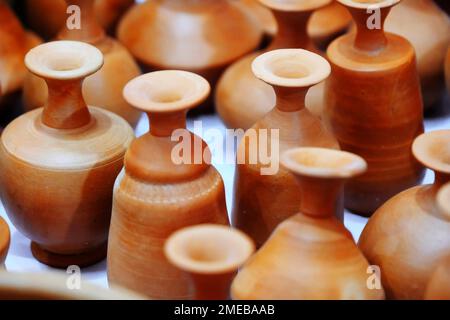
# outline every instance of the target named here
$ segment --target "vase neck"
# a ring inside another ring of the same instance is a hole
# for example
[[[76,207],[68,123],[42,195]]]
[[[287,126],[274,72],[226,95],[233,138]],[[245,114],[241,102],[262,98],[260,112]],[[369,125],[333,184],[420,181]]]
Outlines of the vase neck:
[[[74,25],[70,25],[70,17],[67,23],[60,32],[58,37],[62,40],[70,40],[86,42],[92,44],[98,43],[106,37],[105,31],[104,30],[97,20],[94,10],[93,5],[94,1],[90,0],[65,0],[69,6],[74,5],[80,8],[79,16],[80,22],[79,26]]]
[[[48,99],[43,111],[42,118],[42,122],[49,127],[57,129],[75,129],[86,125],[90,122],[91,116],[82,95],[82,79],[68,80],[63,80],[45,79],[48,87]]]
[[[289,87],[273,86],[276,96],[276,108],[281,111],[286,112],[293,112],[301,110],[305,108],[305,101],[306,97],[309,87],[304,87],[300,88],[296,87]]]
[[[302,12],[290,12],[273,10],[274,15],[277,22],[278,30],[276,35],[269,47],[268,51],[276,49],[289,48],[302,48],[307,49],[313,47],[312,42],[307,32],[307,28],[309,19],[312,14],[312,11]]]
[[[148,112],[147,115],[148,115],[150,131],[151,135],[159,137],[170,137],[176,129],[186,129],[186,117],[187,111],[183,110],[183,111],[167,113],[154,113]]]

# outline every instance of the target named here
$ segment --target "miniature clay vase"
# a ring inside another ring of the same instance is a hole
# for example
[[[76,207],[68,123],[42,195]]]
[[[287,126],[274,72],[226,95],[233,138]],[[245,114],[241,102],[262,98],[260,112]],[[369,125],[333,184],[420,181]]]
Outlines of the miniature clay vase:
[[[319,55],[302,49],[279,49],[263,54],[254,60],[252,68],[255,76],[273,87],[277,96],[276,107],[246,132],[238,147],[233,202],[233,225],[240,229],[252,237],[258,247],[262,245],[279,223],[297,212],[300,202],[297,183],[294,176],[284,168],[279,168],[279,155],[284,151],[294,147],[309,146],[339,149],[337,141],[317,117],[311,114],[305,107],[305,97],[309,89],[327,78],[330,72],[330,67],[327,61]],[[268,159],[264,158],[267,153]]]
[[[187,0],[183,1],[175,0],[157,0],[135,5],[125,14],[118,27],[118,38],[143,65],[150,70],[171,69],[177,69],[195,72],[201,75],[214,84],[224,68],[245,54],[257,48],[262,36],[262,31],[255,18],[246,11],[243,4],[239,1],[221,0]]]
[[[436,5],[433,0],[403,0],[399,5],[394,8],[385,23],[385,30],[399,35],[409,40],[415,49],[419,76],[421,81],[422,93],[425,108],[428,108],[438,101],[442,96],[444,88],[443,67],[447,48],[450,44],[450,17]]]
[[[129,52],[120,43],[113,39],[106,36],[103,29],[96,20],[93,8],[93,4],[92,0],[68,0],[67,4],[80,6],[81,13],[81,29],[74,29],[70,30],[64,26],[58,37],[59,40],[69,40],[82,41],[96,46],[104,54],[104,65],[100,71],[89,77],[85,81],[83,85],[83,95],[88,105],[100,106],[121,116],[131,124],[132,128],[136,126],[141,114],[127,103],[122,95],[122,91],[127,82],[139,75],[140,71],[138,66]],[[26,110],[31,110],[43,105],[47,98],[48,92],[45,81],[29,73],[24,85],[23,101]]]
[[[426,133],[416,139],[412,148],[415,156],[422,164],[435,171],[435,182],[431,185],[417,186],[400,193],[381,206],[370,219],[362,233],[359,242],[359,246],[371,264],[381,267],[381,278],[388,298],[396,299],[423,299],[426,287],[433,272],[441,259],[450,253],[450,218],[447,212],[440,210],[437,204],[436,196],[441,187],[450,180],[450,129]]]
[[[106,255],[106,246],[111,210],[114,180],[122,168],[125,151],[134,136],[131,128],[126,121],[111,112],[95,107],[87,106],[82,96],[81,89],[83,79],[99,70],[104,62],[101,52],[91,45],[73,41],[58,41],[41,45],[31,50],[25,58],[25,63],[31,72],[45,79],[49,88],[49,97],[44,107],[27,113],[17,118],[6,127],[1,137],[0,158],[0,194],[6,211],[12,223],[24,235],[32,240],[31,249],[35,258],[45,264],[55,267],[65,268],[70,265],[86,266],[102,260]]]
[[[225,226],[206,224],[182,229],[172,234],[165,244],[165,254],[168,260],[175,266],[189,275],[194,285],[195,291],[194,300],[225,300],[229,299],[230,287],[232,281],[236,275],[239,267],[243,265],[254,252],[254,245],[250,238],[240,231]]]
[[[445,73],[447,88],[447,89],[450,94],[450,45],[449,48],[447,52],[445,66]]]
[[[231,294],[233,299],[244,300],[264,300],[283,299],[287,300],[322,299],[384,299],[383,288],[372,290],[368,287],[368,272],[369,264],[357,247],[351,234],[337,217],[343,216],[343,190],[345,181],[363,172],[366,168],[366,162],[358,156],[347,152],[320,148],[294,148],[283,153],[281,163],[294,174],[298,182],[297,196],[301,199],[297,208],[297,213],[280,224],[262,248],[246,263],[232,283]]]
[[[136,0],[96,0],[94,4],[95,13],[100,24],[112,34],[114,34],[117,26],[120,20],[127,10],[132,7]]]
[[[124,88],[124,96],[130,104],[147,113],[150,121],[150,131],[132,143],[125,157],[125,169],[116,179],[108,256],[108,278],[111,283],[123,286],[153,298],[168,299],[189,299],[194,297],[188,275],[171,265],[164,255],[164,242],[174,232],[182,228],[202,223],[229,224],[225,200],[224,186],[221,176],[215,168],[209,164],[210,150],[203,140],[186,129],[186,114],[188,110],[202,103],[207,97],[210,91],[210,86],[204,78],[190,72],[170,70],[153,72],[134,79]]]
[[[248,11],[253,15],[254,15],[260,26],[263,30],[266,36],[271,37],[276,34],[277,30],[277,24],[274,16],[270,10],[266,7],[261,4],[259,0],[240,0],[245,6]]]
[[[431,277],[431,279],[428,284],[426,290],[424,300],[450,300],[450,257],[448,257],[442,261],[436,269]]]
[[[338,0],[349,9],[357,25],[357,33],[346,34],[334,41],[326,51],[333,71],[326,84],[324,118],[331,127],[343,150],[355,153],[365,158],[369,166],[368,171],[363,175],[354,179],[347,184],[345,196],[346,207],[358,214],[369,216],[388,199],[399,192],[419,183],[423,179],[424,169],[411,155],[411,146],[414,139],[423,132],[423,108],[418,77],[416,67],[414,50],[407,40],[394,34],[385,33],[383,29],[369,29],[366,22],[372,19],[371,8],[380,8],[380,25],[384,21],[391,7],[400,1],[381,0],[366,2],[351,0]]]
[[[252,72],[251,66],[253,61],[262,52],[256,52],[243,57],[228,68],[221,77],[217,85],[215,96],[215,103],[217,112],[228,128],[235,128],[248,129],[275,107],[276,97],[275,92],[271,86],[257,79]],[[318,52],[307,32],[308,21],[315,10],[323,7],[331,2],[331,0],[310,1],[304,0],[285,1],[267,0],[260,0],[264,5],[271,9],[278,23],[278,33],[266,51],[288,48],[300,48]],[[307,107],[314,109],[311,105],[321,104],[314,100],[324,92],[320,88],[318,94],[311,91],[307,100]]]
[[[0,300],[142,300],[146,298],[122,288],[105,288],[91,284],[87,281],[81,281],[79,290],[68,287],[68,277],[55,272],[35,273],[18,273],[0,271]]]
[[[0,271],[5,268],[5,265],[4,265],[9,248],[10,242],[10,231],[8,225],[5,220],[1,217],[0,218]]]

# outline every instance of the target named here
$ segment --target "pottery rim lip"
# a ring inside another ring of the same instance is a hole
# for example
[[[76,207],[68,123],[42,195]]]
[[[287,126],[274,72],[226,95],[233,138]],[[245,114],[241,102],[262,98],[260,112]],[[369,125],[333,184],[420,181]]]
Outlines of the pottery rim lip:
[[[439,191],[437,195],[437,201],[440,211],[441,209],[442,214],[444,214],[449,221],[450,219],[450,183],[448,183],[442,187]]]
[[[280,161],[283,166],[298,175],[320,178],[334,179],[343,179],[352,177],[364,173],[367,169],[367,162],[361,157],[355,154],[349,152],[324,148],[306,147],[301,147],[288,150],[281,155]]]
[[[182,270],[196,274],[222,274],[235,271],[246,262],[255,250],[255,246],[252,240],[247,235],[240,231],[229,226],[210,224],[204,224],[189,227],[179,230],[172,234],[166,242],[164,248],[165,255],[170,262]],[[229,246],[233,248],[225,256],[225,259],[217,259],[205,260],[197,259],[189,255],[190,244],[194,238],[204,243],[209,243],[216,241]]]
[[[450,130],[437,130],[431,131],[422,134],[415,139],[412,145],[412,152],[414,156],[421,164],[434,171],[443,173],[450,174],[450,148],[445,148],[446,145],[450,145]]]
[[[302,49],[279,49],[264,53],[255,58],[252,64],[252,70],[255,76],[261,80],[273,86],[290,87],[309,87],[322,82],[331,74],[331,67],[329,63],[326,59],[315,53]],[[296,69],[302,69],[298,75],[289,75],[285,76],[278,74],[280,72],[274,69],[280,68],[286,71],[288,66],[278,65],[279,64],[288,63],[295,64],[295,69],[290,64],[288,72],[292,72]]]
[[[65,40],[60,40],[42,44],[30,50],[25,57],[25,65],[32,73],[40,77],[58,80],[65,80],[80,79],[95,73],[103,66],[104,60],[103,55],[100,50],[93,46],[84,42]]]
[[[289,1],[269,0],[257,0],[262,4],[267,7],[273,10],[286,11],[288,12],[293,11],[313,11],[324,7],[332,3],[332,0],[306,0],[308,1],[302,0]]]
[[[5,220],[1,217],[0,218],[0,258],[8,251],[10,242],[10,232],[9,227]],[[1,265],[2,261],[0,261]]]
[[[211,91],[211,87],[208,81],[201,76],[192,72],[177,70],[164,70],[160,71],[156,71],[141,75],[133,79],[127,83],[123,90],[123,96],[127,102],[143,112],[172,113],[194,108],[206,100]],[[158,94],[158,90],[165,93],[169,99],[171,94],[173,99],[162,100],[158,101],[150,93]],[[177,81],[179,85],[184,84],[184,88],[179,87],[175,88]]]
[[[359,1],[353,0],[335,0],[338,2],[343,5],[347,7],[358,9],[369,9],[374,8],[374,9],[378,8],[379,9],[391,7],[396,5],[402,1],[403,0],[368,0],[364,1],[358,0]]]

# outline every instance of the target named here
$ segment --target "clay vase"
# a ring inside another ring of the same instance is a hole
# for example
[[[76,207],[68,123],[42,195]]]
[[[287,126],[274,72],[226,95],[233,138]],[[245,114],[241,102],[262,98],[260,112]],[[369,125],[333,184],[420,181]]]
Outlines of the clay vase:
[[[238,147],[233,202],[233,225],[245,232],[253,239],[258,247],[262,245],[279,223],[297,212],[300,202],[297,183],[293,175],[283,168],[279,168],[279,155],[284,151],[293,147],[310,146],[338,149],[339,145],[335,139],[322,124],[320,119],[310,113],[305,107],[305,97],[309,89],[326,78],[330,72],[330,67],[327,61],[319,55],[300,49],[279,49],[263,54],[254,60],[252,68],[255,76],[273,87],[277,96],[276,107],[246,132]]]
[[[267,7],[263,6],[259,0],[239,0],[244,4],[246,8],[256,19],[259,25],[263,30],[265,35],[271,37],[276,34],[277,30],[277,24],[274,16],[271,11]]]
[[[95,13],[99,22],[105,29],[109,30],[109,33],[114,34],[117,26],[124,13],[135,3],[135,0],[96,0],[94,4]]]
[[[4,219],[0,217],[0,271],[5,268],[5,265],[4,265],[9,248],[10,242],[10,231],[8,226]]]
[[[417,65],[421,82],[423,101],[426,109],[438,101],[442,96],[444,88],[443,67],[447,48],[450,43],[450,17],[436,5],[433,0],[403,0],[398,6],[394,8],[385,23],[385,30],[399,35],[410,41],[414,48],[416,53]]]
[[[235,128],[248,129],[275,107],[276,97],[275,92],[271,86],[257,79],[252,72],[251,65],[253,61],[262,52],[256,52],[243,57],[228,68],[221,77],[217,85],[215,96],[215,103],[217,112],[228,128]],[[278,24],[278,33],[266,51],[287,48],[300,48],[318,52],[307,32],[308,21],[315,10],[323,7],[331,2],[331,0],[310,1],[302,0],[287,1],[261,0],[263,4],[272,10]],[[320,97],[323,91],[319,88],[319,93],[311,92],[307,100],[307,108],[321,103],[315,101],[318,95],[320,101]]]
[[[124,95],[128,102],[140,110],[147,113],[150,121],[150,131],[132,143],[125,157],[125,169],[116,179],[108,256],[108,278],[111,283],[123,286],[153,298],[168,299],[189,299],[194,297],[189,277],[168,262],[164,255],[164,243],[172,233],[182,228],[203,223],[229,224],[225,201],[224,184],[219,173],[210,163],[210,150],[203,140],[186,129],[186,114],[188,110],[202,103],[207,97],[210,91],[210,86],[204,78],[186,71],[156,71],[134,79],[124,88]]]
[[[82,41],[96,46],[104,54],[104,65],[100,71],[87,78],[83,85],[83,95],[87,104],[91,105],[100,106],[121,116],[131,124],[132,128],[136,126],[141,114],[127,103],[122,96],[122,91],[127,82],[139,75],[140,71],[138,66],[129,52],[120,43],[113,39],[106,36],[103,29],[96,20],[93,8],[93,4],[92,0],[67,0],[68,4],[80,6],[81,13],[81,29],[76,29],[70,30],[64,26],[58,37],[59,40],[71,40]],[[31,110],[43,105],[47,99],[48,92],[45,81],[31,74],[30,73],[25,81],[24,87],[23,100],[26,110]]]
[[[240,1],[220,0],[187,0],[183,1],[175,0],[157,0],[135,5],[125,14],[118,27],[118,38],[143,65],[150,70],[171,69],[177,69],[195,72],[208,79],[210,83],[214,84],[224,68],[245,54],[257,48],[261,39],[262,31],[253,16],[248,13]]]
[[[419,81],[416,68],[414,50],[407,40],[394,34],[385,33],[383,29],[369,29],[366,22],[372,19],[371,8],[380,7],[380,25],[386,18],[391,7],[400,1],[383,0],[373,3],[350,0],[338,0],[349,9],[357,25],[357,33],[346,34],[334,41],[326,51],[332,67],[332,73],[326,84],[326,103],[324,118],[334,131],[342,149],[360,155],[368,162],[369,168],[365,174],[350,181],[346,186],[345,201],[347,208],[361,215],[369,216],[388,199],[399,192],[417,184],[422,180],[424,169],[411,155],[411,145],[414,139],[423,132],[423,109]]]
[[[250,238],[241,232],[225,226],[206,224],[181,229],[170,236],[165,245],[165,254],[168,260],[175,266],[189,275],[194,285],[194,300],[229,300],[230,285],[237,273],[238,268],[244,264],[254,251],[254,245]]]
[[[427,287],[425,294],[425,300],[450,300],[450,257],[448,257],[442,261],[432,275]]]
[[[81,288],[77,289],[68,287],[68,283],[72,284],[68,279],[68,275],[62,275],[56,272],[34,273],[16,273],[0,271],[0,300],[143,300],[144,297],[121,288],[105,288],[82,281],[79,283]]]
[[[447,89],[450,94],[450,45],[449,48],[447,52],[445,66],[445,73],[447,88]]]
[[[241,300],[306,299],[384,299],[384,294],[381,286],[376,289],[369,289],[369,264],[357,247],[350,233],[338,218],[343,215],[343,190],[345,181],[363,172],[366,168],[366,162],[361,158],[351,153],[321,148],[294,148],[283,153],[281,163],[294,174],[298,182],[297,195],[300,200],[296,214],[280,224],[265,244],[243,267],[233,282],[231,290],[232,298]]]
[[[439,209],[436,200],[436,196],[440,188],[450,180],[450,165],[449,160],[450,130],[442,130],[424,134],[417,138],[412,147],[415,157],[426,166],[435,171],[435,182],[431,185],[414,187],[398,194],[379,208],[371,218],[363,231],[359,241],[359,246],[371,264],[378,265],[381,269],[381,277],[387,296],[393,299],[423,299],[426,287],[433,272],[437,267],[440,260],[450,253],[450,219],[447,213]]]
[[[126,121],[111,112],[95,107],[87,106],[82,96],[81,89],[83,79],[99,70],[104,62],[101,52],[91,45],[73,41],[58,41],[41,45],[31,50],[24,59],[29,71],[45,79],[49,89],[49,97],[44,107],[27,113],[17,118],[6,127],[1,137],[0,158],[0,194],[6,211],[11,221],[18,230],[32,241],[31,248],[34,257],[42,263],[55,267],[65,268],[70,265],[86,266],[102,260],[106,255],[106,245],[111,212],[113,183],[122,167],[125,151],[133,138],[133,131]]]

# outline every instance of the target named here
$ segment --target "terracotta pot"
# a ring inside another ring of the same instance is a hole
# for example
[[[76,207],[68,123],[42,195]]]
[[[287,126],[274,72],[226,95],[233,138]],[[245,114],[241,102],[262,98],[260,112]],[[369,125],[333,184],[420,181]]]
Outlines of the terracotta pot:
[[[338,0],[349,8],[358,27],[358,32],[342,36],[336,40],[329,46],[327,54],[332,66],[332,73],[326,84],[326,105],[324,117],[333,129],[342,149],[360,155],[368,162],[369,168],[365,174],[349,182],[346,191],[346,207],[357,213],[369,216],[388,199],[399,192],[417,184],[421,181],[424,173],[423,167],[411,155],[411,145],[414,139],[423,132],[423,109],[413,47],[402,37],[387,33],[382,29],[368,29],[366,21],[371,14],[366,11],[371,4],[353,0]],[[381,9],[381,22],[385,19],[391,7],[400,1],[383,0],[376,3]]]
[[[445,72],[447,88],[447,89],[450,94],[450,46],[447,52],[446,60],[445,65]]]
[[[432,0],[403,0],[398,6],[393,9],[389,17],[386,21],[385,30],[402,36],[411,42],[416,52],[417,65],[422,87],[422,94],[425,107],[430,107],[441,98],[445,87],[443,79],[443,66],[447,48],[450,43],[450,19],[447,14],[440,9]]]
[[[296,214],[280,224],[266,243],[247,263],[238,274],[232,284],[231,293],[233,299],[291,299],[384,299],[384,294],[382,288],[372,290],[368,288],[369,264],[357,247],[350,233],[337,217],[343,216],[343,189],[345,181],[363,172],[366,168],[366,162],[356,155],[340,151],[318,148],[296,148],[283,153],[281,163],[294,174],[298,182],[297,196],[301,200]]]
[[[81,88],[83,79],[99,70],[104,62],[101,52],[91,45],[73,41],[58,41],[41,45],[31,50],[24,60],[30,71],[46,80],[49,90],[49,98],[44,108],[29,112],[16,119],[6,127],[1,137],[0,160],[0,193],[6,211],[11,221],[19,231],[32,240],[31,250],[36,259],[51,266],[64,268],[70,265],[86,266],[102,260],[106,255],[106,244],[111,211],[113,184],[116,176],[122,168],[125,151],[133,138],[133,131],[126,121],[112,113],[96,107],[87,107],[82,97]]]
[[[83,95],[89,105],[100,106],[121,116],[131,124],[134,128],[142,114],[130,106],[125,100],[122,95],[122,91],[127,82],[139,75],[140,71],[138,66],[128,51],[118,42],[106,36],[103,29],[97,22],[94,16],[93,5],[92,0],[68,0],[67,4],[74,4],[80,7],[82,13],[81,29],[76,29],[70,30],[64,27],[59,34],[58,39],[63,40],[73,40],[86,42],[96,46],[103,53],[105,62],[101,70],[85,80],[83,87]],[[29,73],[25,82],[24,87],[23,99],[26,110],[30,110],[43,106],[47,98],[47,89],[45,81]]]
[[[255,59],[253,63],[253,70],[257,78],[274,87],[277,95],[277,103],[275,108],[246,132],[238,147],[233,202],[233,225],[250,235],[256,243],[258,247],[262,245],[279,223],[297,212],[300,202],[298,195],[298,187],[293,175],[283,168],[279,168],[279,154],[288,149],[300,146],[314,146],[339,149],[338,143],[322,124],[320,119],[310,113],[305,107],[305,97],[310,87],[324,80],[330,74],[330,67],[327,61],[319,55],[300,49],[279,49],[264,54]],[[271,150],[269,162],[262,158],[268,150]]]
[[[0,270],[5,267],[4,265],[8,251],[10,243],[10,231],[8,226],[4,219],[0,217]]]
[[[236,62],[227,69],[220,79],[216,89],[215,100],[216,110],[226,125],[231,128],[237,128],[248,129],[270,111],[275,106],[276,96],[272,87],[256,78],[253,74],[251,68],[252,61],[262,52],[257,52],[248,55]],[[308,1],[303,0],[287,1],[261,0],[263,4],[272,10],[278,23],[278,33],[266,51],[285,48],[301,48],[316,52],[318,51],[307,33],[308,22],[314,11],[329,4],[332,0]],[[311,91],[307,104],[308,108],[315,109],[315,105],[320,104],[323,91],[319,85],[318,92]]]
[[[263,32],[258,26],[254,18],[248,14],[241,2],[226,0],[189,0],[185,1],[171,0],[155,0],[136,5],[127,12],[118,27],[118,36],[120,40],[142,64],[151,70],[168,69],[180,69],[198,73],[205,77],[214,84],[223,69],[241,56],[255,49],[259,44]]]
[[[195,291],[194,298],[197,300],[225,300],[229,298],[230,286],[233,279],[236,276],[238,268],[244,264],[254,251],[254,245],[250,238],[241,232],[225,226],[213,225],[198,225],[180,230],[171,235],[165,245],[165,254],[168,260],[175,266],[181,270],[189,274],[191,280],[194,284]]]
[[[186,130],[186,115],[187,111],[203,102],[210,92],[210,86],[205,79],[193,73],[182,71],[160,71],[147,74],[133,80],[124,88],[124,95],[128,102],[148,114],[150,121],[150,132],[133,142],[125,157],[125,170],[116,179],[108,256],[108,278],[111,283],[118,284],[154,298],[169,299],[188,299],[194,296],[188,276],[170,264],[164,255],[164,242],[174,232],[182,228],[203,223],[228,224],[228,220],[223,182],[220,175],[214,167],[208,164],[209,148],[202,139]],[[183,153],[183,160],[177,157]]]
[[[409,189],[395,196],[378,209],[369,221],[364,230],[358,244],[371,264],[378,265],[381,269],[381,278],[388,297],[395,299],[422,299],[428,282],[439,261],[450,252],[450,220],[448,214],[438,209],[436,201],[436,194],[443,184],[450,180],[450,165],[449,160],[450,130],[442,130],[424,134],[416,139],[413,146],[413,153],[418,160],[435,172],[435,181],[433,185],[420,186]]]
[[[63,27],[69,16],[66,12],[68,5],[65,0],[26,0],[26,15],[27,21],[32,28],[34,30],[45,39],[53,39]],[[132,0],[94,0],[95,15],[102,26],[113,34],[119,20],[126,11],[135,2]]]
[[[15,273],[0,271],[0,300],[139,300],[144,299],[143,297],[121,288],[106,289],[98,286],[92,285],[84,281],[80,282],[80,289],[69,289],[68,284],[68,277],[55,272],[37,273]]]
[[[427,288],[425,294],[425,300],[450,300],[450,257],[448,257],[443,261],[442,261],[434,272],[429,283],[428,282]]]
[[[275,18],[271,11],[266,7],[261,4],[259,0],[241,0],[241,1],[249,11],[256,18],[258,23],[263,30],[266,36],[272,36],[276,34],[277,30],[277,26]]]

